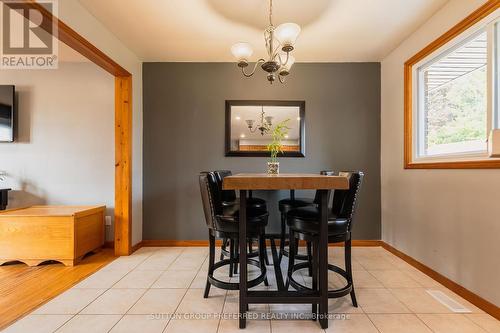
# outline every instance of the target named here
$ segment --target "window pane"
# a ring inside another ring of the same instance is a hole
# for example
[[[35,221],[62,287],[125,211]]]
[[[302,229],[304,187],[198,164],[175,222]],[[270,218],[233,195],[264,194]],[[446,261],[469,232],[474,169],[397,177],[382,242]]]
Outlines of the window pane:
[[[421,125],[425,127],[419,131],[425,136],[419,139],[420,148],[420,155],[428,156],[455,153],[462,153],[486,150],[487,106],[487,36],[485,32],[470,40],[455,50],[443,57],[439,58],[421,71],[421,77],[423,81],[423,110]]]

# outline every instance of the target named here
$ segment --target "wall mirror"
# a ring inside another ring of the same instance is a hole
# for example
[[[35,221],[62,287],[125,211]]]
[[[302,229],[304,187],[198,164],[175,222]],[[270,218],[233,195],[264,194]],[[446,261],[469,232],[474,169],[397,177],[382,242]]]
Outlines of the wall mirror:
[[[283,153],[279,156],[284,157],[305,157],[305,101],[254,101],[230,100],[226,102],[226,156],[257,156],[264,157],[270,155],[266,148],[272,139],[271,132],[275,125],[287,119],[288,119],[287,126],[290,128],[287,135],[283,141]]]

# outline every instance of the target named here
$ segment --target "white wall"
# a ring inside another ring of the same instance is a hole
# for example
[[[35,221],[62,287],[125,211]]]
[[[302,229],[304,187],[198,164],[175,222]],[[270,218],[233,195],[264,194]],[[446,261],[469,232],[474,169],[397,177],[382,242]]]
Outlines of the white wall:
[[[382,234],[383,240],[482,297],[500,306],[500,266],[499,262],[500,250],[500,170],[403,170],[403,65],[405,61],[457,23],[482,4],[483,0],[452,0],[382,61],[382,136],[381,140],[382,178]]]
[[[133,75],[133,142],[132,153],[133,157],[132,166],[133,177],[132,182],[132,244],[136,244],[142,240],[142,61],[132,52],[115,36],[80,4],[77,0],[64,0],[59,2],[59,18],[109,56]]]
[[[15,143],[0,143],[0,170],[7,172],[7,178],[0,186],[14,189],[9,196],[9,208],[19,207],[36,204],[67,205],[104,205],[108,207],[107,215],[113,215],[114,199],[114,77],[92,63],[61,63],[58,70],[0,70],[0,84],[11,84],[16,85],[18,133]],[[107,238],[113,240],[113,235],[111,230],[107,230]]]

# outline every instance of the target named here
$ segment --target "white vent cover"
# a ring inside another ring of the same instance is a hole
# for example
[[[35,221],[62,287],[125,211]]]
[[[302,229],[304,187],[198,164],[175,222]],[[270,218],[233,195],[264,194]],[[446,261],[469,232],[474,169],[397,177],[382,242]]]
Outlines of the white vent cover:
[[[456,313],[469,313],[472,311],[450,297],[443,292],[439,290],[427,290],[425,291],[442,304],[452,311]]]

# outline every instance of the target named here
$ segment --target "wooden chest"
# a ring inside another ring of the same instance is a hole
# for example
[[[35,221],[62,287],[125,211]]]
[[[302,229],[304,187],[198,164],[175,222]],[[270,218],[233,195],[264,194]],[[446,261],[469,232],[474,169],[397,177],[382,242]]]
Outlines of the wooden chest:
[[[14,209],[0,212],[0,264],[11,261],[21,261],[30,266],[35,266],[42,262],[49,260],[59,261],[67,266],[73,266],[86,254],[103,246],[105,238],[105,229],[104,222],[105,206],[33,206],[26,208]]]

